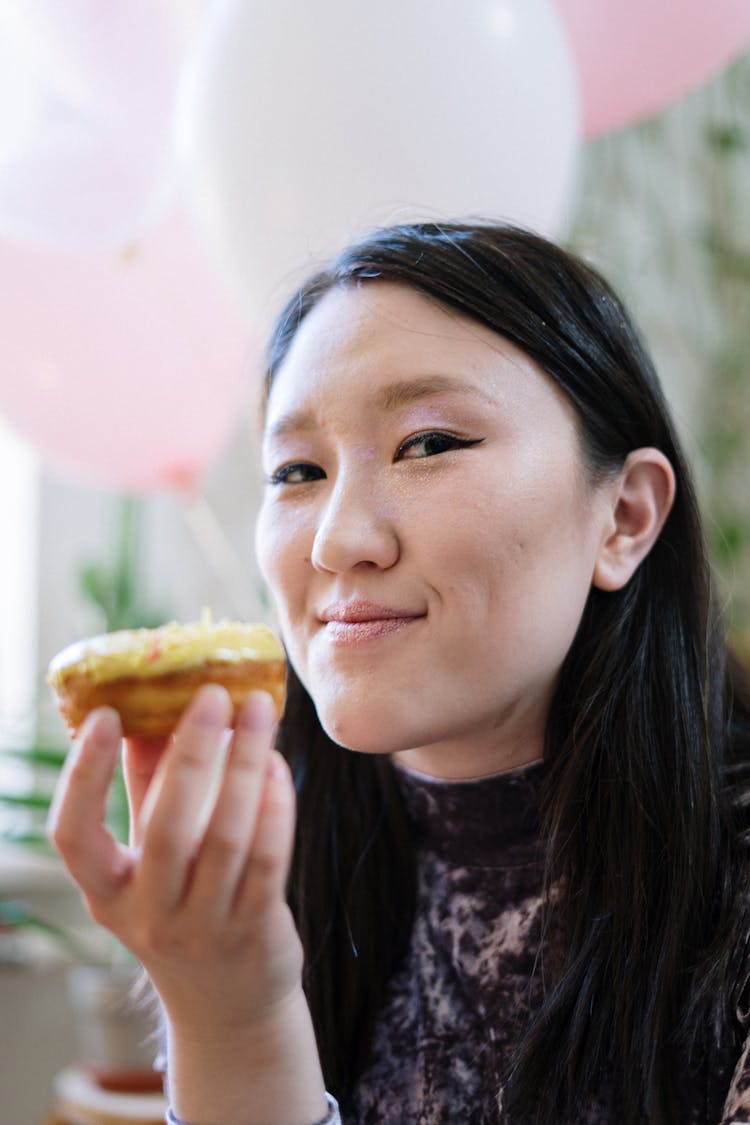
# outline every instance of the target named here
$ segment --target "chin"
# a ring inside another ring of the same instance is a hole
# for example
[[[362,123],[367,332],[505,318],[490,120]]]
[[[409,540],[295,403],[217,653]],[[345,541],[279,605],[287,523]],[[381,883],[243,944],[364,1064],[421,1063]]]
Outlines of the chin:
[[[342,713],[339,709],[318,706],[318,716],[321,724],[328,737],[344,748],[355,752],[371,754],[390,754],[403,749],[405,744],[403,739],[398,737],[398,723],[388,723],[386,731],[381,716],[363,714],[360,710],[355,716]]]

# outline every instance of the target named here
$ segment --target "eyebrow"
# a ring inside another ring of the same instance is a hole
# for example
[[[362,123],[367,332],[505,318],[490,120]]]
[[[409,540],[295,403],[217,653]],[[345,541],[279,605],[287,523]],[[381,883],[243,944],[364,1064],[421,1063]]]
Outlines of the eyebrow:
[[[373,399],[374,405],[385,412],[390,413],[419,401],[447,394],[454,394],[479,398],[491,405],[496,401],[483,389],[448,375],[435,374],[411,379],[396,380],[379,389]],[[313,413],[303,410],[293,410],[278,419],[269,429],[269,436],[281,437],[300,432],[308,432],[317,428],[319,424]]]
[[[446,394],[469,395],[481,398],[488,402],[492,401],[490,396],[481,388],[468,384],[462,380],[448,375],[435,374],[424,376],[409,380],[397,380],[380,389],[374,400],[376,405],[389,412],[423,399]]]

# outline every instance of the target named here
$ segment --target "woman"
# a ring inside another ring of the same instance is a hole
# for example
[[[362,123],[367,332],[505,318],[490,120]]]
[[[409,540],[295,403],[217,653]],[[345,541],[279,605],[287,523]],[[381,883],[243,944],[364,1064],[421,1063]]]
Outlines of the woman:
[[[343,1122],[750,1122],[750,1064],[745,1066],[747,887],[743,800],[750,735],[747,685],[729,659],[715,607],[695,499],[654,373],[618,301],[594,271],[548,242],[512,228],[456,224],[387,229],[345,252],[291,300],[272,339],[264,415],[263,459],[267,480],[256,543],[291,661],[289,700],[274,752],[267,699],[250,698],[240,718],[210,824],[197,846],[193,824],[230,706],[219,690],[200,694],[155,769],[159,748],[130,744],[126,759],[138,850],[117,849],[101,828],[101,814],[120,736],[116,715],[92,715],[55,815],[55,840],[96,916],[134,950],[150,974],[165,1010],[171,1095],[176,1118],[195,1123],[326,1121],[325,1085],[341,1100]],[[293,855],[293,793],[299,816]]]

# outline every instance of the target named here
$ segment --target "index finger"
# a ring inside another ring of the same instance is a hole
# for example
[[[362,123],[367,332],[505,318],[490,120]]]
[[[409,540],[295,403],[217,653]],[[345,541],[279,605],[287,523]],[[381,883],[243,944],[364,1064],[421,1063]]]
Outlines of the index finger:
[[[214,683],[201,688],[181,719],[171,745],[161,759],[141,810],[139,830],[142,845],[141,876],[150,901],[170,907],[177,905],[185,893],[195,850],[200,820],[225,732],[231,723],[233,707],[227,691]]]

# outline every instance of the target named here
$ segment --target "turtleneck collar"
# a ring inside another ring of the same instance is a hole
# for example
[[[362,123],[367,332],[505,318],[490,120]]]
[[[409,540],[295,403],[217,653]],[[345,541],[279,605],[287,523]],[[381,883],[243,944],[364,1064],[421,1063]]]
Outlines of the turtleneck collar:
[[[449,863],[464,866],[497,867],[514,867],[538,861],[540,857],[539,826],[539,804],[544,762],[536,761],[518,768],[475,780],[444,780],[429,776],[395,763],[395,774],[415,831],[417,845],[433,852]]]

